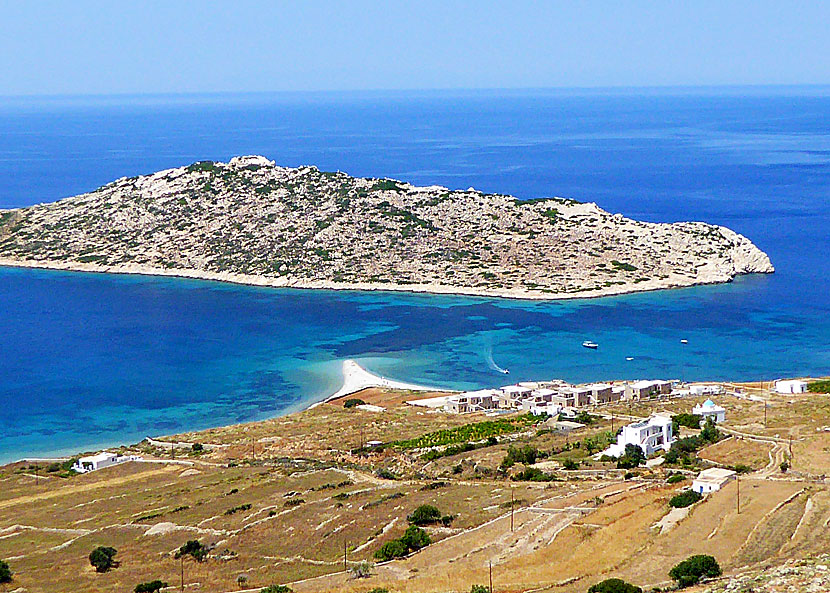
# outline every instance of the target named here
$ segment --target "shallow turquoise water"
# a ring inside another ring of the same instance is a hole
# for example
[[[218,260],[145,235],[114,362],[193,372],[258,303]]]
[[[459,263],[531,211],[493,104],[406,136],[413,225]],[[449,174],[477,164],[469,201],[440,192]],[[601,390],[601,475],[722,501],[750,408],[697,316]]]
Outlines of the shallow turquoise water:
[[[498,385],[506,379],[488,365],[488,354],[516,380],[560,377],[574,381],[617,378],[772,379],[782,376],[830,374],[830,134],[830,98],[814,89],[800,94],[681,96],[519,94],[323,97],[313,100],[279,97],[216,98],[125,104],[0,104],[0,207],[28,204],[84,191],[110,179],[209,158],[259,152],[288,165],[308,163],[361,175],[396,176],[416,182],[507,192],[527,198],[553,194],[598,202],[604,208],[648,220],[696,219],[725,224],[749,236],[770,255],[778,271],[774,275],[745,277],[731,284],[591,300],[547,303],[429,295],[264,289],[188,280],[0,268],[0,460],[132,442],[146,436],[267,417],[301,407],[339,387],[340,360],[355,357],[372,371],[402,380],[460,388]],[[597,352],[580,347],[586,338],[601,344]]]

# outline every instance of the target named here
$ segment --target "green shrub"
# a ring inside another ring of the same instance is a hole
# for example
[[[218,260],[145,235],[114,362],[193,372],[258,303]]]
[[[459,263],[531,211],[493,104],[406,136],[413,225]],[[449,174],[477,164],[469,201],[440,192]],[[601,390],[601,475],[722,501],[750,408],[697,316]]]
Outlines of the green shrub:
[[[579,463],[576,461],[572,459],[569,458],[564,460],[562,465],[565,470],[577,470],[579,467]]]
[[[788,470],[790,466],[788,462],[786,461],[782,461],[779,466],[779,468],[782,473],[786,473]]]
[[[360,405],[364,405],[367,403],[363,400],[358,398],[349,398],[344,403],[344,408],[350,409]]]
[[[442,515],[441,511],[435,506],[425,504],[416,508],[407,518],[409,523],[420,526],[434,524],[441,521]]]
[[[490,591],[488,587],[483,585],[478,584],[474,584],[471,588],[471,592],[469,593],[490,593]]]
[[[675,496],[669,501],[669,505],[675,508],[685,508],[697,502],[702,499],[702,494],[692,490],[687,490]]]
[[[391,480],[397,480],[398,476],[389,470],[384,468],[380,468],[375,472],[376,476],[382,479]]]
[[[501,464],[502,467],[510,467],[516,463],[531,465],[535,463],[539,455],[538,451],[535,447],[528,445],[517,447],[511,446],[508,447],[506,455]]]
[[[141,583],[135,586],[134,593],[158,593],[162,588],[166,588],[168,585],[168,583],[158,580],[154,580],[149,582]]]
[[[715,558],[709,555],[694,555],[681,562],[671,569],[669,576],[677,582],[679,587],[682,588],[697,584],[701,578],[705,577],[712,578],[720,576],[722,572]]]
[[[409,550],[414,551],[420,550],[422,548],[428,546],[431,542],[429,535],[422,529],[416,526],[412,525],[409,526],[400,540]]]
[[[293,590],[287,586],[283,585],[271,585],[262,589],[261,589],[260,593],[293,593]]]
[[[641,448],[637,445],[628,443],[625,447],[624,453],[617,459],[617,469],[634,469],[645,462],[645,456]]]
[[[522,481],[545,482],[556,481],[559,479],[554,476],[545,472],[538,468],[534,467],[528,467],[511,478],[515,481]]]
[[[639,587],[626,582],[618,578],[611,578],[590,586],[587,593],[642,593],[642,589]]]
[[[380,549],[375,552],[374,557],[381,561],[391,560],[397,558],[405,557],[409,552],[407,547],[400,539],[395,539],[383,544]]]
[[[685,413],[680,413],[672,416],[672,420],[680,426],[684,426],[693,429],[699,429],[701,422],[702,418],[700,415]]]
[[[100,546],[92,551],[89,556],[89,561],[98,573],[103,573],[105,572],[118,565],[114,559],[117,552],[116,548]]]
[[[189,540],[183,545],[182,545],[175,555],[177,559],[189,555],[197,561],[200,562],[204,561],[207,556],[208,551],[207,547],[197,540]]]
[[[671,484],[675,484],[683,481],[686,480],[686,476],[682,474],[671,474],[667,479],[667,483]]]
[[[12,581],[13,574],[7,562],[0,559],[0,583],[8,583]]]

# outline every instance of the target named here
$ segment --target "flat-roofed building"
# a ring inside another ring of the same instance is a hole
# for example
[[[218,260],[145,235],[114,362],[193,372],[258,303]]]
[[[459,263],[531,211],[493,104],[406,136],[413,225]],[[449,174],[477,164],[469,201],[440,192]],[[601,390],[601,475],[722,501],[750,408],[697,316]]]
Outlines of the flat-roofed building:
[[[692,490],[701,494],[707,494],[721,489],[727,483],[736,477],[736,471],[720,468],[710,468],[700,472],[698,476],[693,481],[692,486]]]

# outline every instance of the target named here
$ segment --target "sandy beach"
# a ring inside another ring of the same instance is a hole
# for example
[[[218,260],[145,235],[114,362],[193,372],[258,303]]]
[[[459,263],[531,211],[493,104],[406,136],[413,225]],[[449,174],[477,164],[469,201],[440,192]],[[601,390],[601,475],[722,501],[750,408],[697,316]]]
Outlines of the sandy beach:
[[[342,362],[343,384],[341,388],[322,402],[317,402],[314,406],[352,394],[368,388],[377,387],[414,391],[432,392],[437,391],[450,391],[445,388],[425,386],[403,382],[376,375],[362,367],[355,360],[346,360]]]

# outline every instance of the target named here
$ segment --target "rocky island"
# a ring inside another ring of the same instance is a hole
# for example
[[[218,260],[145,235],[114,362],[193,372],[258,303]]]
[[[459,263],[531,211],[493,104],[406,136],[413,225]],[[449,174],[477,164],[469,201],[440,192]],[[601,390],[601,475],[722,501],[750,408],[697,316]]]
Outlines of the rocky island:
[[[88,271],[174,275],[261,285],[307,288],[379,289],[545,299],[596,296],[730,281],[738,274],[773,272],[769,258],[745,237],[726,228],[701,222],[645,223],[612,214],[594,204],[559,198],[519,200],[510,196],[432,186],[420,187],[389,179],[356,178],[341,172],[323,172],[314,167],[284,168],[261,156],[234,157],[228,164],[206,161],[149,175],[119,179],[92,192],[53,203],[0,212],[0,264]]]

